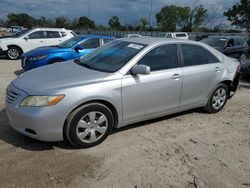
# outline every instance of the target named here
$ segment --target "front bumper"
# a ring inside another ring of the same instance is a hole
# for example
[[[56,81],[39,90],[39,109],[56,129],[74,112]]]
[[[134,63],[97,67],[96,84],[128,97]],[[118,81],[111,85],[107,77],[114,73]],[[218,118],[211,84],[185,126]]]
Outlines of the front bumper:
[[[66,120],[67,114],[63,111],[61,106],[56,105],[51,107],[19,107],[20,102],[25,98],[28,94],[21,90],[10,84],[7,89],[6,98],[6,110],[8,118],[9,118],[10,124],[14,129],[20,133],[38,140],[45,141],[63,141],[63,131],[64,121]]]

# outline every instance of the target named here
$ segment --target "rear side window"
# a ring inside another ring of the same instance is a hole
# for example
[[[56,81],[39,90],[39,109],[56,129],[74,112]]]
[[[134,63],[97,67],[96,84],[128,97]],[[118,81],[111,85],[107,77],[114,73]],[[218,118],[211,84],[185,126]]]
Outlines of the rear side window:
[[[84,49],[91,49],[96,48],[100,46],[100,42],[99,38],[94,38],[92,39],[88,39],[88,40],[83,42],[81,45],[81,47],[82,45]]]
[[[146,65],[150,67],[151,71],[154,71],[167,69],[174,68],[178,67],[178,60],[177,49],[177,45],[173,44],[168,44],[170,45],[164,45],[156,48],[152,50],[143,57],[138,63],[139,64]]]
[[[32,32],[29,36],[29,39],[40,39],[47,38],[45,36],[45,32],[43,31],[37,31],[33,33]]]
[[[206,64],[206,55],[205,51],[201,46],[185,44],[183,44],[181,45],[183,60],[184,66],[190,66]]]
[[[65,32],[61,32],[62,37],[68,36],[67,35],[67,33]]]
[[[61,36],[59,32],[55,31],[47,31],[47,38],[61,38]]]
[[[176,37],[187,37],[187,35],[185,34],[176,34]]]
[[[105,44],[112,41],[114,39],[104,38],[103,39],[103,43]]]
[[[205,50],[206,52],[207,62],[208,64],[213,63],[219,63],[220,61],[217,57],[207,50]]]
[[[167,34],[165,38],[172,38],[172,35],[171,34]]]
[[[236,39],[235,40],[235,46],[241,46],[245,44],[245,40],[238,38]]]

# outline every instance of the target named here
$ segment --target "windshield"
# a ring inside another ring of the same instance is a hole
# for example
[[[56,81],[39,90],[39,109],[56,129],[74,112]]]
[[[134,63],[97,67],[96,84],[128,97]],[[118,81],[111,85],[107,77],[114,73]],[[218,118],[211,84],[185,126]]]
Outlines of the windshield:
[[[71,48],[72,47],[82,40],[82,38],[78,37],[74,37],[72,38],[67,40],[63,42],[58,45],[59,48]]]
[[[202,43],[203,42],[211,46],[218,47],[224,47],[225,43],[227,40],[226,38],[216,37],[207,37],[209,38],[202,39]]]
[[[20,37],[26,34],[30,31],[30,29],[27,29],[20,31],[16,33],[11,37],[15,37],[14,38]]]
[[[104,72],[108,72],[110,73],[118,71],[121,68],[139,52],[143,49],[146,45],[135,43],[120,41],[113,41],[101,47],[80,59],[80,65],[84,66],[88,68]]]

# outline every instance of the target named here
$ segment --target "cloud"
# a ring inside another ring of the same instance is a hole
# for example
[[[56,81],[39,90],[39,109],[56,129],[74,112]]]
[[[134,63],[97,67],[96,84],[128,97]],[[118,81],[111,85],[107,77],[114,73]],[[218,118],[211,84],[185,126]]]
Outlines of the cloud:
[[[149,19],[150,1],[152,0],[83,0],[18,0],[0,0],[0,18],[4,18],[9,13],[19,13],[23,12],[31,15],[37,18],[44,16],[48,18],[52,18],[60,16],[65,16],[72,19],[82,16],[88,16],[90,8],[90,13],[91,19],[94,19],[97,24],[103,24],[107,25],[108,20],[111,16],[116,15],[120,18],[122,23],[134,23],[140,19],[140,17],[145,17]],[[223,12],[228,8],[232,6],[237,0],[233,1],[223,0],[177,0],[153,0],[153,13],[159,12],[161,8],[166,5],[174,4],[180,6],[188,6],[193,7],[201,5],[208,9],[209,15],[213,15],[213,19],[223,19]]]

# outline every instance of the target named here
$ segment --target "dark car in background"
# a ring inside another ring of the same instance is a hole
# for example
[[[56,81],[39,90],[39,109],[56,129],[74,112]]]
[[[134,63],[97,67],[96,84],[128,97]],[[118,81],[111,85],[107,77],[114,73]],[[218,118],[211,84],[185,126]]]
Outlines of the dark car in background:
[[[235,36],[210,36],[212,37],[205,38],[201,41],[213,47],[224,54],[230,57],[238,59],[241,63],[246,61],[249,55],[248,50],[248,45],[245,39],[241,37]]]
[[[240,69],[239,73],[240,71],[241,76],[245,78],[250,79],[250,59],[246,60],[245,62],[241,63]]]

